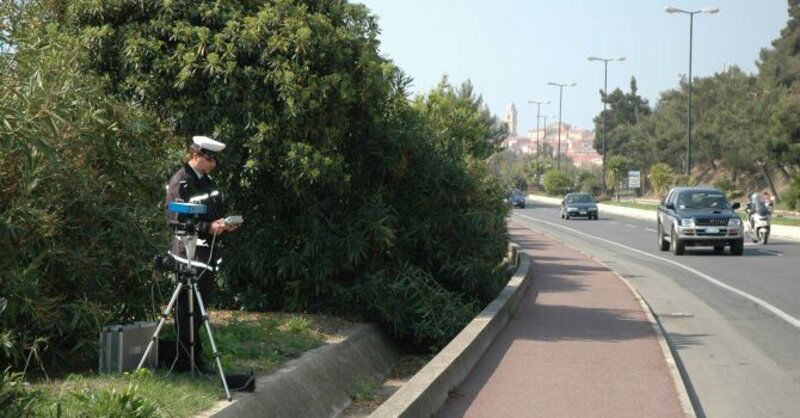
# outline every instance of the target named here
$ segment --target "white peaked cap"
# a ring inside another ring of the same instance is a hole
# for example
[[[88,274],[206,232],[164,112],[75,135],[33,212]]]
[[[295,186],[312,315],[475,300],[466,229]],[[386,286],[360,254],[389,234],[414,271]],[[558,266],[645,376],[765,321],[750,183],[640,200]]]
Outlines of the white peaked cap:
[[[220,152],[225,149],[226,145],[223,143],[210,138],[205,136],[193,136],[193,144],[201,148],[201,149],[213,152]]]

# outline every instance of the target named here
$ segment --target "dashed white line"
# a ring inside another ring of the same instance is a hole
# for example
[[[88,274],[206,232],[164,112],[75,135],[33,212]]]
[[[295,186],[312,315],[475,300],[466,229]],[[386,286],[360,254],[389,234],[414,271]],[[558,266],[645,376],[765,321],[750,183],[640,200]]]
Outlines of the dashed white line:
[[[622,244],[606,239],[598,237],[561,225],[523,215],[517,215],[532,221],[546,224],[555,227],[570,231],[577,234],[620,247],[632,252],[662,261],[683,269],[711,283],[745,298],[753,302],[782,319],[796,328],[800,329],[800,319],[794,317],[776,307],[761,299],[748,293],[738,289],[695,269],[682,264],[678,262],[651,254]]]

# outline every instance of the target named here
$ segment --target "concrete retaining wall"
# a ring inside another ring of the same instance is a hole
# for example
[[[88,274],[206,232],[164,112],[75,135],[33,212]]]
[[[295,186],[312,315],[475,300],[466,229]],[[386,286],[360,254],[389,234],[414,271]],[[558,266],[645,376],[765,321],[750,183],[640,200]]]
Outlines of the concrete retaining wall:
[[[389,338],[374,325],[363,325],[358,327],[339,343],[329,344],[303,354],[300,358],[290,361],[278,371],[258,378],[255,393],[235,393],[233,402],[221,401],[213,408],[203,413],[200,417],[236,418],[249,417],[334,417],[351,403],[350,393],[358,380],[386,375],[398,356]]]
[[[605,213],[656,222],[656,211],[623,207],[601,203],[597,206],[601,214]],[[779,238],[790,240],[800,241],[800,227],[773,224],[770,237]],[[528,199],[541,204],[547,204],[560,205],[562,199],[537,195],[529,195]]]
[[[512,256],[517,262],[518,269],[499,296],[474,319],[438,354],[422,369],[376,410],[371,416],[376,417],[427,417],[436,413],[445,403],[451,390],[457,387],[472,369],[496,336],[504,327],[515,310],[532,276],[532,268],[529,258],[518,251],[518,246],[512,244]]]

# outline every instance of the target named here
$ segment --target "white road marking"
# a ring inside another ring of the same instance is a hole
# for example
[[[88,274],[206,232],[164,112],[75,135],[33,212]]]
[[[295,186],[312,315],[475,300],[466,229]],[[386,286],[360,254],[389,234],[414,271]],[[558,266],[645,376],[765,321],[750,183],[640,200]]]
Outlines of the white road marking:
[[[633,228],[638,228],[638,226],[637,225],[625,224],[624,224],[625,226]]]
[[[642,228],[645,230],[649,232],[656,233],[657,231],[656,229],[650,228]]]
[[[518,215],[527,219],[570,231],[577,234],[581,235],[614,245],[636,253],[668,263],[683,269],[711,283],[745,298],[757,304],[768,311],[774,314],[796,328],[800,329],[800,319],[794,317],[763,300],[759,298],[720,281],[704,273],[675,261],[654,255],[622,244],[613,241],[598,237],[561,225],[523,215]]]

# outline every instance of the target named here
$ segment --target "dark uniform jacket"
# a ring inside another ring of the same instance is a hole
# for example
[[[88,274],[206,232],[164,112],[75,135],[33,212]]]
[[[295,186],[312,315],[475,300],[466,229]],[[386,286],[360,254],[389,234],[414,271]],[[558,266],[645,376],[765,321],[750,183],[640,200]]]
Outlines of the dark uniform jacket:
[[[190,165],[184,164],[182,168],[172,176],[167,187],[166,203],[179,200],[188,203],[202,204],[206,206],[206,213],[199,215],[196,224],[198,235],[197,248],[194,263],[197,267],[205,267],[215,272],[219,259],[219,235],[216,239],[213,251],[213,259],[210,259],[213,235],[209,233],[209,228],[213,221],[224,217],[224,202],[223,197],[216,184],[209,175],[203,174],[200,179]],[[180,261],[185,262],[186,252],[182,243],[177,239],[173,238],[173,242],[170,253]],[[178,220],[178,214],[170,211],[166,207],[165,212],[167,222]]]

